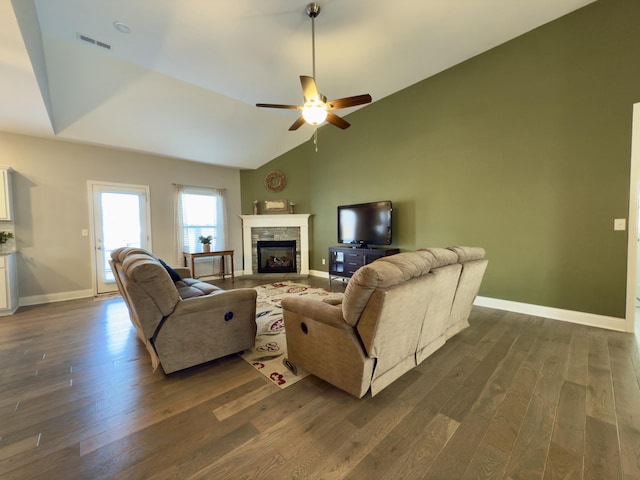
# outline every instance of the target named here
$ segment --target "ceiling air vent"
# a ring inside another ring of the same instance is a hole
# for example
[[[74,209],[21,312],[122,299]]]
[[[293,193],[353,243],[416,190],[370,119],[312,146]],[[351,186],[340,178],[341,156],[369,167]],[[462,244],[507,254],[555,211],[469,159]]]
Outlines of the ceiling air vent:
[[[77,38],[83,41],[102,48],[109,50],[111,50],[111,45],[108,44],[94,39],[88,36],[78,33]]]

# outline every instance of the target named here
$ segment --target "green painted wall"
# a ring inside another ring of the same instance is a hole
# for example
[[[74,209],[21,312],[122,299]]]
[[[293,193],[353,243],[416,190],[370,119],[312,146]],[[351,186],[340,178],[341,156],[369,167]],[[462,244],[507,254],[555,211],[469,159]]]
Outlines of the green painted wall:
[[[297,213],[313,213],[311,269],[327,271],[320,261],[327,256],[327,248],[336,243],[336,205],[387,199],[394,201],[394,246],[407,250],[427,246],[478,245],[486,248],[490,264],[480,292],[483,296],[624,318],[625,304],[627,233],[613,230],[613,219],[627,217],[630,174],[630,152],[633,104],[640,101],[640,3],[636,0],[601,0],[349,115],[352,127],[344,131],[331,126],[320,128],[318,154],[309,141],[257,170],[241,172],[242,212],[250,214],[253,199],[286,198],[297,203]],[[265,173],[277,168],[287,175],[287,188],[278,194],[267,192],[261,184]]]

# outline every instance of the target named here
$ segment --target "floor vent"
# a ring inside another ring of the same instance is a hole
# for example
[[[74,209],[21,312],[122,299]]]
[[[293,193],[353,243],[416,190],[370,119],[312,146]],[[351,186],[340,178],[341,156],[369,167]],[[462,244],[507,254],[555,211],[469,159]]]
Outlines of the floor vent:
[[[83,41],[102,48],[109,50],[111,50],[111,45],[108,44],[94,39],[85,35],[78,33],[77,38]]]

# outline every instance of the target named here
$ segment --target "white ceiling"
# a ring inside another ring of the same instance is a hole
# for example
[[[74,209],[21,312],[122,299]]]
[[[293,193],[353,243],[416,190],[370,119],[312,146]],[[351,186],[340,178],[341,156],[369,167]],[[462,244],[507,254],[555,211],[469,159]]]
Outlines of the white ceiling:
[[[295,110],[257,109],[255,103],[301,104],[302,98],[299,75],[312,75],[311,22],[305,13],[305,0],[0,0],[0,130],[127,149],[223,166],[254,169],[309,139],[314,131],[306,124],[293,133],[287,130],[299,114]],[[583,0],[323,0],[316,23],[316,78],[319,90],[331,100],[369,92],[375,101],[594,1]],[[110,51],[77,39],[79,33],[110,45]],[[112,25],[119,20],[130,26],[130,34],[119,33]],[[353,108],[335,112],[344,117]]]

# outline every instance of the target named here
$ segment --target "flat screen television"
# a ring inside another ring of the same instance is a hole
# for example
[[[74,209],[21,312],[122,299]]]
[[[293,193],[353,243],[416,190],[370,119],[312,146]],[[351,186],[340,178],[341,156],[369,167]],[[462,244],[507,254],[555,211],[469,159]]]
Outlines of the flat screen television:
[[[365,248],[370,245],[388,245],[392,243],[392,201],[383,201],[337,206],[337,217],[338,243],[345,244],[354,244]]]

